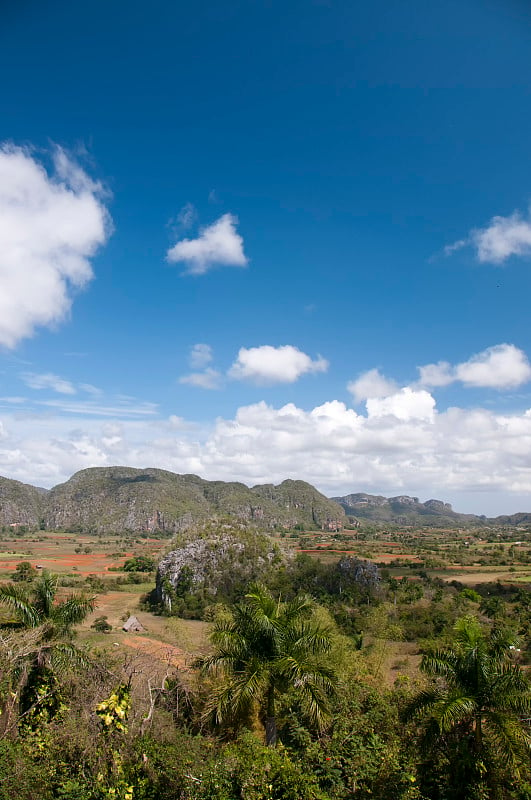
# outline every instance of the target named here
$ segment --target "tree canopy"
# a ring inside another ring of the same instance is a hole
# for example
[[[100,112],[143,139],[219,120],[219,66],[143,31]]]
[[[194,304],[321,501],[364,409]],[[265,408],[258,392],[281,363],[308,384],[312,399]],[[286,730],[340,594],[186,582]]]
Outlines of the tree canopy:
[[[447,797],[464,799],[480,797],[498,798],[500,786],[509,778],[517,781],[522,766],[527,765],[531,749],[531,734],[522,720],[531,714],[531,688],[528,680],[515,658],[518,651],[518,640],[510,633],[496,626],[486,633],[476,618],[469,616],[456,620],[453,645],[423,656],[420,669],[432,679],[430,686],[417,694],[407,709],[407,717],[421,721],[423,750],[430,755],[430,767],[433,771],[433,756],[438,754],[446,765]],[[432,786],[432,797],[439,797]]]
[[[244,718],[255,707],[259,708],[265,723],[267,745],[274,745],[277,739],[276,704],[279,697],[290,690],[297,691],[310,722],[318,728],[323,727],[329,709],[328,700],[334,692],[337,680],[334,670],[324,658],[332,648],[331,630],[319,624],[312,616],[313,604],[308,596],[300,596],[288,602],[277,601],[267,589],[259,585],[246,595],[244,602],[237,604],[230,615],[217,621],[210,636],[215,651],[202,661],[203,671],[216,674],[222,678],[208,705],[208,711],[218,724]]]

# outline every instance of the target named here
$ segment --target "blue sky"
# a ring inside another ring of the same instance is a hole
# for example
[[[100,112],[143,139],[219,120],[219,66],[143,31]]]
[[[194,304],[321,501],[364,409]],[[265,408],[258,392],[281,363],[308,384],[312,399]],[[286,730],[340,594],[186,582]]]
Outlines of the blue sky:
[[[81,4],[6,0],[0,32],[0,65],[4,78],[0,108],[0,475],[50,487],[84,467],[117,464],[158,467],[250,484],[302,477],[331,495],[354,491],[434,497],[452,502],[458,510],[492,514],[531,509],[531,339],[528,308],[531,285],[531,95],[531,25],[524,2],[466,0],[433,6],[420,1],[360,3],[329,0],[183,3],[166,0]]]

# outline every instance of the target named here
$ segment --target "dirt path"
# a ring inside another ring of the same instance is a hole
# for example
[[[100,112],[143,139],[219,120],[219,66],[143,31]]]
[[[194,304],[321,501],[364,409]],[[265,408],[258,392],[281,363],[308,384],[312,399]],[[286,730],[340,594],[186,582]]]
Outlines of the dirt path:
[[[122,643],[128,647],[137,650],[143,655],[147,655],[154,659],[171,666],[184,670],[190,667],[189,658],[185,652],[179,648],[163,642],[150,639],[137,634],[127,635],[122,639]]]

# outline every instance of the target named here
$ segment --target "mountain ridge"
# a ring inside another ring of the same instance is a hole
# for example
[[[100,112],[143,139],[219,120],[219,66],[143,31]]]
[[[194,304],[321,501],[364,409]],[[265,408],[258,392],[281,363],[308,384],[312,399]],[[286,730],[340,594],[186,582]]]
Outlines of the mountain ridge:
[[[161,532],[171,535],[187,530],[199,523],[228,516],[263,529],[326,526],[329,519],[342,525],[346,520],[343,509],[307,483],[288,479],[277,486],[270,484],[250,487],[238,482],[207,481],[195,475],[174,473],[154,468],[140,469],[115,466],[78,471],[67,481],[54,487],[44,495],[35,487],[3,478],[4,497],[0,496],[0,525],[18,524],[37,525],[43,528],[90,532],[136,531]]]
[[[497,524],[517,524],[512,518],[530,516],[525,514],[506,515],[503,517],[505,523],[497,522],[503,518],[489,518],[482,516],[455,512],[450,504],[439,500],[431,499],[421,503],[417,497],[406,495],[387,497],[380,495],[373,495],[362,492],[331,498],[343,508],[347,516],[359,520],[370,520],[374,522],[408,525],[414,524],[421,525],[444,525]]]
[[[260,484],[251,487],[239,482],[208,481],[194,474],[180,474],[155,468],[138,469],[120,466],[90,468],[76,472],[67,481],[47,490],[0,476],[0,526],[24,525],[46,529],[63,529],[75,531],[109,532],[122,530],[164,532],[170,536],[209,520],[228,516],[266,530],[299,526],[332,530],[354,521],[371,521],[382,524],[447,526],[464,525],[514,525],[531,523],[531,513],[523,512],[493,518],[456,512],[449,503],[434,498],[422,503],[418,498],[407,495],[388,497],[359,492],[329,499],[306,481],[287,479],[278,485]]]

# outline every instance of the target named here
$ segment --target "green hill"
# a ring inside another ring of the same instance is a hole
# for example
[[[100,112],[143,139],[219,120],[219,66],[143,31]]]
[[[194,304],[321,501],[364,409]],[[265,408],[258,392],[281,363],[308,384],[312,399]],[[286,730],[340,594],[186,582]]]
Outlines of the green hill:
[[[26,525],[34,527],[40,524],[44,509],[47,494],[46,490],[6,478],[0,477],[0,525]]]
[[[257,527],[268,529],[301,525],[311,528],[326,526],[329,520],[345,520],[344,510],[307,483],[300,481],[285,481],[279,486],[258,486],[250,488],[241,483],[204,480],[194,475],[181,475],[158,469],[134,469],[125,467],[90,468],[79,472],[66,482],[53,488],[46,498],[44,517],[47,528],[92,531],[159,531],[171,534],[190,529],[194,524],[218,517],[227,517],[246,522],[253,522]]]

